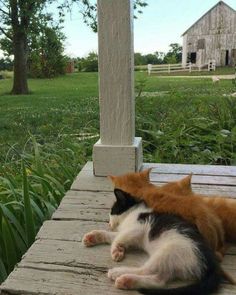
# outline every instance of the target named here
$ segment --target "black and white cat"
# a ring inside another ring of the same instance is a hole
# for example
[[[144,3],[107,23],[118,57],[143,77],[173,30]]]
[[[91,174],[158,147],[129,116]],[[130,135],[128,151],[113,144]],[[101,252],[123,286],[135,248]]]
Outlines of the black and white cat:
[[[96,230],[86,234],[83,239],[84,246],[92,246],[105,243],[111,244],[111,255],[113,260],[117,261],[121,261],[124,257],[126,249],[131,248],[139,248],[148,253],[149,259],[141,267],[118,267],[108,270],[108,276],[110,279],[115,281],[115,287],[122,289],[136,289],[145,294],[166,294],[205,295],[210,294],[218,289],[222,278],[221,268],[213,252],[209,248],[195,226],[190,224],[180,217],[172,214],[159,214],[154,212],[143,203],[128,194],[116,188],[115,191],[116,201],[111,210],[110,219],[109,223],[112,231]],[[180,287],[170,289],[165,287],[166,283],[176,280],[191,281],[189,285],[185,285]]]

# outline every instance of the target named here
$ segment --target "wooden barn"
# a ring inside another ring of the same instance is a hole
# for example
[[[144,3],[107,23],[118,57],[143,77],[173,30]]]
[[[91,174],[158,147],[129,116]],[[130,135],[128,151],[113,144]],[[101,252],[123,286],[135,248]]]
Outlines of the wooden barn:
[[[183,52],[182,63],[184,67],[188,61],[195,64],[199,67],[202,67],[207,64],[211,60],[215,60],[216,66],[225,66],[230,65],[232,66],[236,64],[236,11],[221,0],[207,12],[186,31],[183,34]]]

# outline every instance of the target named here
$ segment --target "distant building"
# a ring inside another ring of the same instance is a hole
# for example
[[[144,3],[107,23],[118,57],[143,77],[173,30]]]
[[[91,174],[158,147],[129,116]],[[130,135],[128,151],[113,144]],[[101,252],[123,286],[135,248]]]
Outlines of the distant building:
[[[74,73],[75,71],[75,63],[73,59],[72,59],[68,61],[67,60],[66,67],[66,73]]]
[[[206,64],[211,60],[215,60],[217,66],[236,65],[236,11],[232,8],[222,1],[220,1],[206,13],[187,30],[183,34],[183,46],[182,63],[184,67],[187,62],[197,63],[197,66],[202,66]]]

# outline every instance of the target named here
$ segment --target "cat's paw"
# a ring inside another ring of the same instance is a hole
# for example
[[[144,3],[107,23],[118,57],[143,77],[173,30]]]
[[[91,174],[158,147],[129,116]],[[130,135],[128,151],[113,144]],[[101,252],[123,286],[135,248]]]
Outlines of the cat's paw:
[[[107,274],[108,278],[109,278],[114,281],[120,276],[124,274],[125,273],[124,268],[120,267],[115,268],[109,269]]]
[[[104,242],[104,236],[102,231],[96,230],[94,230],[90,232],[86,234],[85,234],[82,240],[83,244],[87,247],[91,247]]]
[[[115,280],[115,287],[119,289],[135,289],[136,281],[133,276],[134,275],[125,274],[120,276]]]
[[[123,259],[125,255],[125,248],[121,245],[117,244],[119,245],[114,245],[111,249],[111,256],[114,261],[118,262],[122,260],[123,260]]]

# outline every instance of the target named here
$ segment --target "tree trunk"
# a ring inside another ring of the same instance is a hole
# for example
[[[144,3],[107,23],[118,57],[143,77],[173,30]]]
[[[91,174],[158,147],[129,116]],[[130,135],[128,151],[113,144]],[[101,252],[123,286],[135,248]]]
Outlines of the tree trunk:
[[[28,94],[29,92],[27,80],[27,73],[28,69],[27,67],[28,55],[27,38],[26,34],[22,33],[23,32],[19,32],[14,35],[13,39],[14,55],[14,78],[13,87],[11,93],[14,94]]]

